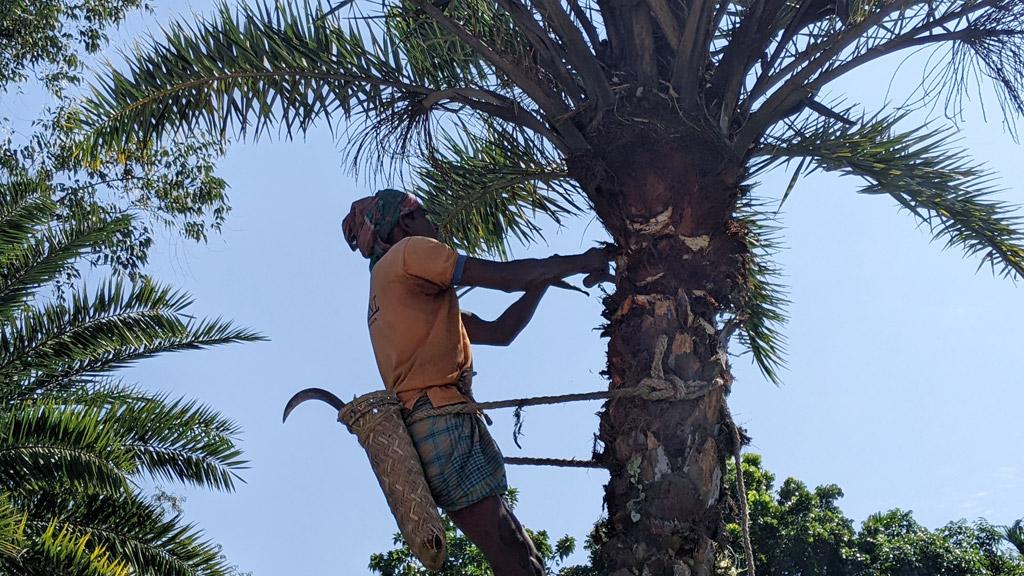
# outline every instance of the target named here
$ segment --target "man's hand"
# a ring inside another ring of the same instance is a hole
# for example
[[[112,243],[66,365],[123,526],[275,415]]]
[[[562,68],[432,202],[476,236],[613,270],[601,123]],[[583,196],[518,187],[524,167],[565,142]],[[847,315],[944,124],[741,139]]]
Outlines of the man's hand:
[[[610,274],[609,267],[609,263],[614,257],[609,247],[599,247],[597,248],[592,248],[583,254],[592,260],[588,269],[580,272],[586,273],[583,283],[586,288],[591,288],[596,285],[603,282],[614,282],[614,277]]]

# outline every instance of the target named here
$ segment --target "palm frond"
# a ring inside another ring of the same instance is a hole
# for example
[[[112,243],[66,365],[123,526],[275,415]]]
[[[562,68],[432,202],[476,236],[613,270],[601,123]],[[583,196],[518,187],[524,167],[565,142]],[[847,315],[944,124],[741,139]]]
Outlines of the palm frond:
[[[780,249],[779,229],[772,212],[766,209],[765,203],[746,195],[737,213],[736,219],[744,234],[749,253],[744,259],[741,285],[734,321],[738,323],[740,343],[751,353],[755,363],[766,378],[777,386],[781,381],[780,370],[785,367],[787,345],[784,328],[788,320],[786,309],[789,303],[785,288],[781,281],[781,272],[772,259]]]
[[[14,560],[24,551],[24,534],[26,515],[12,505],[10,495],[4,491],[0,491],[0,567],[7,562]]]
[[[94,494],[65,491],[40,493],[21,503],[30,519],[26,526],[27,540],[33,546],[22,562],[30,565],[46,558],[39,553],[54,545],[48,542],[55,539],[61,545],[56,551],[61,557],[70,544],[86,555],[95,555],[114,566],[127,566],[130,574],[147,574],[155,576],[227,576],[229,568],[219,553],[219,548],[204,538],[203,534],[191,525],[183,524],[179,516],[165,517],[159,506],[145,501],[130,493],[116,494]],[[30,520],[37,518],[51,518],[44,522]]]
[[[87,487],[110,492],[117,492],[128,488],[126,475],[135,469],[131,453],[121,442],[116,431],[102,425],[103,411],[88,407],[71,408],[50,403],[24,403],[9,405],[0,415],[0,489],[8,493],[34,491],[38,485]]]
[[[9,322],[36,293],[72,267],[78,258],[92,251],[105,240],[128,228],[131,224],[128,216],[111,219],[88,218],[83,215],[73,215],[67,223],[58,224],[58,208],[49,198],[49,184],[37,177],[16,176],[10,179],[0,179],[0,264],[0,320]]]
[[[492,125],[484,137],[468,133],[463,141],[447,136],[436,153],[429,155],[417,171],[419,184],[415,192],[419,195],[445,241],[458,248],[472,254],[488,253],[506,257],[510,239],[529,244],[540,237],[542,230],[537,216],[545,216],[558,224],[567,216],[581,213],[585,206],[583,196],[569,179],[564,166],[528,135]]]
[[[1004,534],[1005,539],[1024,557],[1024,519],[1017,519],[1012,525],[1005,527]]]
[[[55,210],[54,204],[49,198],[50,189],[44,180],[38,177],[32,177],[21,171],[13,172],[0,167],[3,171],[0,183],[0,262],[9,259],[8,251],[29,243],[34,233],[41,227],[50,223]]]
[[[768,128],[787,117],[792,109],[833,81],[880,58],[895,54],[928,49],[931,57],[918,92],[918,106],[928,106],[945,101],[948,115],[959,115],[966,98],[982,97],[981,83],[990,85],[995,92],[1008,126],[1013,127],[1014,117],[1024,113],[1024,5],[1017,0],[914,0],[905,2],[851,2],[844,22],[835,17],[835,11],[820,20],[811,19],[777,37],[778,43],[767,46],[765,55],[760,50],[748,61],[751,67],[759,66],[752,87],[739,89],[745,101],[741,108],[741,117],[757,105],[736,138],[739,150],[758,141]]]
[[[50,303],[37,309],[27,310],[16,323],[0,327],[0,379],[9,384],[20,383],[22,396],[44,390],[70,387],[144,358],[167,352],[205,348],[221,344],[262,340],[262,336],[249,330],[238,328],[223,319],[196,320],[184,313],[192,301],[188,295],[148,282],[141,282],[127,286],[122,281],[111,281],[91,295],[83,290],[76,291],[67,303]]]
[[[169,27],[163,40],[138,49],[129,58],[127,75],[114,69],[93,91],[78,117],[82,127],[90,132],[77,152],[85,158],[138,145],[148,148],[165,139],[195,132],[218,135],[257,138],[276,125],[287,137],[303,133],[318,121],[335,128],[342,119],[356,120],[349,127],[361,125],[360,134],[346,140],[355,151],[375,156],[399,157],[420,145],[430,145],[428,115],[451,104],[482,111],[545,133],[550,131],[506,90],[489,84],[493,76],[480,74],[478,67],[462,63],[446,69],[464,80],[457,89],[447,86],[440,76],[429,76],[415,62],[438,52],[423,52],[410,56],[406,50],[424,48],[409,28],[410,44],[406,46],[393,36],[366,27],[341,27],[317,16],[323,12],[320,5],[281,3],[231,9],[222,4],[215,17]]]
[[[113,403],[104,415],[104,425],[113,428],[132,457],[138,470],[158,480],[186,483],[195,486],[231,491],[238,473],[246,465],[235,442],[239,431],[239,427],[209,407],[181,399],[171,401],[165,396],[159,395],[130,402]]]
[[[94,545],[90,533],[80,534],[71,528],[56,521],[52,521],[41,535],[33,541],[33,550],[12,562],[17,573],[29,575],[62,574],[69,576],[131,576],[132,572],[131,568],[126,562],[113,558],[105,547]]]
[[[922,127],[900,132],[897,126],[907,115],[898,114],[868,118],[854,126],[847,126],[828,121],[810,121],[783,134],[772,137],[755,154],[760,156],[758,170],[795,158],[809,158],[815,169],[860,177],[868,182],[859,192],[873,195],[888,194],[929,229],[936,240],[944,241],[946,246],[960,248],[970,256],[981,256],[981,265],[990,264],[994,273],[1015,278],[1024,274],[1024,228],[1015,208],[997,199],[999,191],[990,172],[972,161],[967,152],[954,146],[956,134],[952,128],[931,129]]]
[[[102,382],[82,389],[45,393],[37,399],[25,403],[25,409],[32,412],[45,405],[55,410],[83,413],[94,418],[91,424],[97,433],[106,437],[119,448],[120,468],[127,477],[148,476],[158,481],[176,482],[196,486],[231,491],[245,463],[235,442],[240,431],[238,426],[209,407],[182,399],[171,399],[167,394],[155,394],[115,382]]]

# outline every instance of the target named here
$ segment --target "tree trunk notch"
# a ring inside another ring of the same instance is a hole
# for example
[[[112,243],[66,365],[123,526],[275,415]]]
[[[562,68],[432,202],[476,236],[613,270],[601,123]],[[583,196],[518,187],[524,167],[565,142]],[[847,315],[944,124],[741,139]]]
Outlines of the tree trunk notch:
[[[616,269],[616,291],[605,298],[605,334],[609,339],[607,372],[612,389],[658,384],[680,392],[673,400],[621,399],[610,401],[601,413],[599,436],[603,450],[595,456],[612,471],[604,496],[608,512],[607,539],[600,550],[610,576],[709,576],[713,570],[717,543],[723,536],[722,514],[725,461],[736,448],[724,400],[732,380],[716,323],[723,311],[730,309],[747,248],[731,219],[739,194],[739,170],[708,148],[679,140],[651,141],[649,133],[642,145],[622,140],[602,162],[604,176],[587,187],[597,210],[622,250]]]

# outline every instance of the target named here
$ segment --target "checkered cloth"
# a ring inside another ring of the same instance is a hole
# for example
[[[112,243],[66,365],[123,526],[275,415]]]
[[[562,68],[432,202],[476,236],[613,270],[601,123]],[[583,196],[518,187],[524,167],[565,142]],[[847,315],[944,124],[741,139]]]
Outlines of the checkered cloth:
[[[465,413],[428,417],[409,425],[409,431],[422,462],[426,479],[437,504],[446,511],[460,510],[489,496],[504,494],[508,489],[502,454],[479,416]],[[410,413],[431,408],[429,398],[423,397],[418,400]]]

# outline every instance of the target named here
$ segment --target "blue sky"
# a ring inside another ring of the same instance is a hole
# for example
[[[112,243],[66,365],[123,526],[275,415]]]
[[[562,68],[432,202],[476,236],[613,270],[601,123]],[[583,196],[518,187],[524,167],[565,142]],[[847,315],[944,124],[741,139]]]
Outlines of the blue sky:
[[[1000,524],[1024,516],[1024,433],[1018,421],[1023,403],[1019,328],[1024,322],[1020,287],[992,275],[955,251],[945,250],[889,199],[855,195],[857,181],[819,174],[802,180],[781,213],[787,249],[778,257],[790,288],[789,363],[782,388],[766,383],[746,356],[734,359],[733,412],[753,437],[752,447],[781,478],[793,475],[811,484],[838,483],[846,492],[841,506],[856,520],[895,506],[913,510],[920,521],[933,528],[954,519],[983,517]],[[301,141],[233,145],[219,172],[230,182],[233,210],[223,234],[198,247],[167,233],[153,254],[152,274],[196,295],[196,312],[227,317],[264,332],[271,342],[163,357],[126,371],[125,376],[150,388],[200,398],[240,423],[250,468],[236,494],[201,493],[169,486],[187,497],[186,513],[222,545],[233,562],[258,574],[366,574],[369,554],[389,549],[395,527],[361,449],[325,405],[304,405],[282,426],[280,412],[291,393],[308,386],[326,386],[344,398],[380,387],[365,327],[367,264],[343,244],[339,225],[351,201],[374,190],[344,173],[339,148],[326,130],[317,130]],[[542,304],[533,323],[510,349],[476,348],[477,395],[481,400],[601,389],[605,345],[594,328],[601,322],[599,298],[554,290]],[[602,472],[509,467],[509,482],[521,490],[519,514],[526,525],[582,539],[601,512]],[[522,452],[512,444],[510,411],[495,412],[492,432],[507,455],[588,456],[599,403],[527,409]],[[1024,205],[1022,149],[1005,134],[991,108],[987,125],[973,102],[959,127],[964,144],[1000,174],[1006,201]],[[829,89],[873,111],[884,105],[896,62],[882,62]],[[599,225],[582,218],[561,229],[548,226],[547,244],[516,249],[516,257],[583,251],[602,235]],[[122,39],[167,21],[168,14],[210,13],[210,3],[158,3],[155,17],[136,18],[123,30]],[[512,297],[477,290],[463,304],[485,317],[497,314]],[[919,80],[924,62],[918,58],[902,67],[890,98],[897,102]],[[37,103],[26,97],[1,105],[6,116],[30,117]],[[763,179],[761,193],[778,197],[789,178],[781,171]]]

